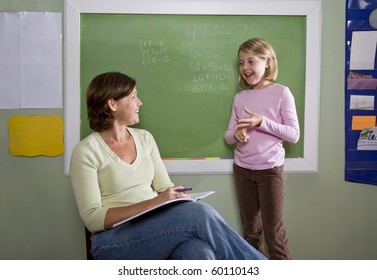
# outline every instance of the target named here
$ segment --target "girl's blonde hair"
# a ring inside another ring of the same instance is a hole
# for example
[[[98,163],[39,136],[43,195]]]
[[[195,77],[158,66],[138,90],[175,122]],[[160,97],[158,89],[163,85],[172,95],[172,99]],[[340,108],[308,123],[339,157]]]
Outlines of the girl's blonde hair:
[[[265,75],[265,79],[271,81],[275,81],[278,75],[278,63],[276,55],[274,50],[271,44],[267,41],[263,39],[258,37],[254,37],[242,43],[239,47],[238,52],[238,56],[241,51],[244,52],[250,53],[261,58],[271,58],[270,67],[266,68]],[[239,75],[238,80],[238,85],[240,89],[248,88],[249,86],[242,77],[243,76]]]

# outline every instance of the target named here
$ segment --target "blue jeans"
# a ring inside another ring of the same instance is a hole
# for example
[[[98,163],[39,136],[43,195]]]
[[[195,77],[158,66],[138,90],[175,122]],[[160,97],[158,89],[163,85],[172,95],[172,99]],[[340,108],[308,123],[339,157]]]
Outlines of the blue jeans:
[[[195,260],[209,259],[228,260],[261,260],[266,258],[248,243],[232,229],[210,205],[200,202],[185,202],[164,208],[108,230],[103,231],[92,235],[92,253],[95,259],[112,259],[135,260],[139,259],[160,260],[168,259]]]

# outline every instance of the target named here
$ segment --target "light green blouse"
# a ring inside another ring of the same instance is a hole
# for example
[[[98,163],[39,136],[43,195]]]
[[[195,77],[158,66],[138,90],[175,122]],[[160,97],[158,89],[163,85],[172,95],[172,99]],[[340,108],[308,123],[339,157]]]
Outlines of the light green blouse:
[[[173,185],[164,166],[160,156],[159,150],[153,137],[148,131],[134,128],[128,128],[135,142],[137,155],[135,161],[131,164],[127,163],[122,160],[110,149],[97,132],[94,132],[77,144],[73,150],[70,165],[70,175],[74,193],[80,216],[89,231],[94,232],[104,230],[104,221],[107,210],[112,207],[127,206],[155,197],[157,193]]]

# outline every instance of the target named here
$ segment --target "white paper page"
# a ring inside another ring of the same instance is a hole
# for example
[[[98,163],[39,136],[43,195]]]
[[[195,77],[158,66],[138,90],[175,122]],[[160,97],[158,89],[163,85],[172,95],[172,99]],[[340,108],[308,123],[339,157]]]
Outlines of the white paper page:
[[[19,13],[0,13],[0,109],[16,108],[20,108],[21,89],[20,84],[20,52],[19,48],[20,42],[19,36],[20,30]]]
[[[22,108],[62,108],[62,76],[61,17],[61,13],[38,13],[24,12],[21,16],[21,73],[22,81],[21,85],[22,101]]]
[[[20,12],[16,13],[0,13],[0,109],[31,108],[62,108],[62,44],[61,13],[25,12]]]
[[[377,31],[358,31],[352,33],[351,51],[350,58],[350,70],[373,70],[374,68],[376,50],[377,42]]]
[[[355,95],[351,95],[350,98],[350,109],[369,110],[374,110],[374,96]]]

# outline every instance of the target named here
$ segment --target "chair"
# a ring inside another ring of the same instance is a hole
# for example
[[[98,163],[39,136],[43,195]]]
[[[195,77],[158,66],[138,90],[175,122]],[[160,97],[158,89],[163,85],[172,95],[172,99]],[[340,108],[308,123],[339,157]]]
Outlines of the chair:
[[[94,260],[94,258],[92,254],[91,253],[91,233],[85,226],[85,230],[86,246],[86,250],[87,260]]]

